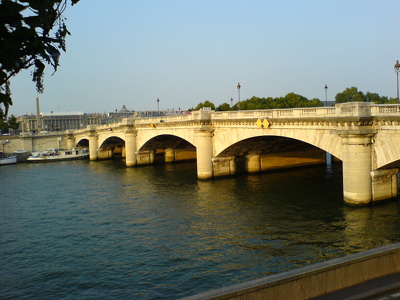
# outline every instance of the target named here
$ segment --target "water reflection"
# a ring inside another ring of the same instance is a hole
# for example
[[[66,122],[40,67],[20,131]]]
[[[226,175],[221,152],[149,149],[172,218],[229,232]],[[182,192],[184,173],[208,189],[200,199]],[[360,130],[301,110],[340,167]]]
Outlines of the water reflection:
[[[343,231],[343,247],[345,251],[350,252],[355,250],[364,250],[376,247],[398,240],[399,236],[400,223],[399,216],[399,207],[397,201],[373,207],[368,207],[357,209],[352,209],[348,207],[343,207],[343,212],[345,223],[345,228]]]

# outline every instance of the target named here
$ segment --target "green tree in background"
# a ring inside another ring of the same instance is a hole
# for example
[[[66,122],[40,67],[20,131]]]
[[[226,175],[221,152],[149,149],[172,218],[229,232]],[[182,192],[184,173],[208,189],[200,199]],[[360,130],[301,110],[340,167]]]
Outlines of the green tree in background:
[[[356,87],[349,87],[351,88],[346,88],[343,92],[339,93],[336,94],[335,99],[336,103],[354,102],[359,101],[364,101],[367,99],[366,98],[363,92],[359,91],[358,90]]]
[[[211,107],[212,110],[215,110],[215,105],[211,102],[207,100],[206,101],[199,103],[194,110],[199,110],[204,107]]]
[[[0,108],[0,133],[2,128],[3,129],[5,125],[6,119],[5,115],[4,117],[4,113]]]
[[[17,130],[19,128],[20,124],[20,122],[18,122],[16,117],[12,114],[8,119],[7,123],[9,127],[10,128],[14,130]]]
[[[216,111],[227,111],[231,110],[231,106],[227,103],[224,103],[220,105],[216,108]]]
[[[45,64],[51,65],[55,73],[59,64],[60,51],[66,51],[65,39],[69,33],[65,24],[65,19],[63,15],[69,0],[2,0],[0,3],[0,110],[3,115],[7,116],[9,107],[12,103],[10,83],[10,79],[22,70],[33,67],[32,78],[36,85],[36,88],[39,93],[43,93],[43,77],[45,68]],[[72,6],[81,0],[71,0]]]
[[[9,129],[17,130],[18,129],[20,124],[17,120],[17,118],[13,115],[12,115],[6,120],[7,119],[3,116],[0,121],[0,126],[1,132],[6,133],[10,132],[9,131]]]
[[[251,98],[240,102],[240,109],[243,110],[270,109],[292,108],[301,107],[316,107],[323,106],[323,103],[319,99],[315,99],[309,100],[305,97],[294,93],[288,93],[287,96],[274,98],[270,97],[266,98],[262,98],[254,96]],[[237,102],[232,109],[237,110],[239,105]]]
[[[394,98],[389,98],[386,96],[381,96],[377,93],[374,93],[368,92],[364,94],[362,91],[358,91],[357,87],[350,87],[341,92],[336,94],[335,99],[336,103],[354,102],[356,101],[373,102],[377,104],[382,104],[397,103],[397,100]]]

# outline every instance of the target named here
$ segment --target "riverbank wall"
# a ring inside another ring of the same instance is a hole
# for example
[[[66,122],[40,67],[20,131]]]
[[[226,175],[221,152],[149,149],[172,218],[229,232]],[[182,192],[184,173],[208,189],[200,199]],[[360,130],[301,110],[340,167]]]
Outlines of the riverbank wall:
[[[276,300],[281,299],[309,299],[319,297],[318,299],[324,299],[322,296],[345,289],[351,288],[363,283],[390,275],[394,275],[400,272],[400,243],[389,245],[334,259],[278,274],[269,276],[239,284],[210,291],[200,294],[184,298],[184,300],[223,299],[251,300],[272,299]],[[364,292],[363,297],[372,295],[378,292],[382,292],[382,288],[371,286]]]

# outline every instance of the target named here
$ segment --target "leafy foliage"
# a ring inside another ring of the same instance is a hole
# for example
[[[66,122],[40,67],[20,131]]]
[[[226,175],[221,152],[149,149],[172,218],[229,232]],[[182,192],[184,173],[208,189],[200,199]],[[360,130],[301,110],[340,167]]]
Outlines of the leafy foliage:
[[[212,110],[215,110],[215,105],[211,102],[207,100],[206,101],[199,103],[194,110],[199,110],[204,107],[211,107]]]
[[[65,42],[66,36],[70,34],[65,24],[65,19],[63,15],[69,1],[67,0],[2,0],[0,3],[0,110],[6,117],[9,107],[12,103],[10,84],[10,79],[24,69],[28,69],[33,67],[32,78],[35,83],[38,92],[42,93],[44,88],[43,83],[43,77],[46,64],[50,65],[56,73],[59,63],[60,51],[66,51],[66,46]],[[81,0],[71,0],[72,6]]]
[[[339,93],[335,96],[335,99],[337,103],[351,102],[360,101],[365,101],[365,96],[363,92],[359,91],[358,90],[356,87],[349,87],[351,88],[346,88],[343,92]]]
[[[316,107],[323,106],[323,103],[319,99],[315,99],[309,100],[305,97],[294,93],[289,93],[283,97],[271,98],[273,97],[261,98],[253,96],[252,98],[240,102],[240,110],[270,109],[290,108],[303,107]],[[233,106],[233,110],[239,109],[239,103],[237,103]]]
[[[315,99],[309,100],[305,97],[294,93],[289,93],[284,97],[280,97],[274,98],[270,97],[266,98],[261,98],[253,96],[252,98],[242,101],[239,104],[238,102],[231,107],[228,103],[224,103],[220,105],[216,108],[217,111],[240,110],[272,109],[285,108],[308,107],[316,107],[323,106],[323,103],[319,99]],[[200,103],[193,110],[198,110],[204,107],[210,107],[215,111],[215,105],[208,100]]]
[[[0,113],[0,128],[2,132],[7,133],[9,132],[9,129],[17,130],[19,128],[20,124],[20,122],[18,122],[16,117],[13,115],[12,115],[7,119],[1,111]]]
[[[324,106],[320,99],[315,98],[310,100],[303,96],[292,92],[283,97],[271,98],[273,97],[262,98],[254,96],[239,103],[235,103],[232,107],[227,103],[223,103],[216,108],[217,111],[240,110],[274,109],[307,107],[319,107]],[[372,102],[379,104],[398,103],[397,99],[379,95],[379,94],[370,92],[364,93],[355,87],[345,88],[343,92],[337,94],[335,98],[336,103],[340,103],[356,101],[365,101]],[[205,102],[199,103],[196,108],[191,110],[197,110],[206,106],[211,107],[214,111],[215,105],[209,101],[205,101]]]
[[[389,98],[385,96],[381,96],[377,93],[374,93],[368,92],[364,94],[361,90],[360,92],[356,87],[350,87],[341,92],[336,94],[335,99],[336,103],[354,102],[357,101],[369,102],[373,102],[377,104],[396,103],[398,101],[394,98]]]
[[[228,103],[224,103],[220,105],[216,108],[216,111],[228,111],[232,108],[231,107]]]
[[[20,124],[21,123],[17,121],[17,118],[13,115],[11,115],[8,119],[7,121],[9,128],[16,130],[19,128]]]

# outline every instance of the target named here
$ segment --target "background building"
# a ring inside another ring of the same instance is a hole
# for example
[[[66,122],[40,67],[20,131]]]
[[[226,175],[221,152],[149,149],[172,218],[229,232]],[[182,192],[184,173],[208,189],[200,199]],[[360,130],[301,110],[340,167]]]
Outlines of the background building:
[[[89,125],[98,125],[102,124],[102,114],[85,114],[82,112],[52,112],[50,113],[40,113],[40,119],[39,121],[41,126],[40,131],[61,131],[69,129],[79,129],[84,128]],[[38,127],[37,116],[32,114],[26,114],[18,118],[18,122],[20,122],[20,128],[21,132],[38,132]]]

